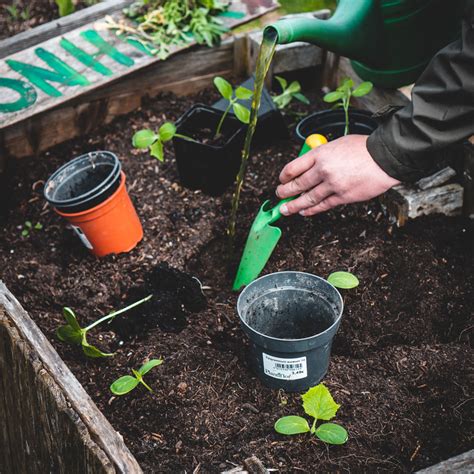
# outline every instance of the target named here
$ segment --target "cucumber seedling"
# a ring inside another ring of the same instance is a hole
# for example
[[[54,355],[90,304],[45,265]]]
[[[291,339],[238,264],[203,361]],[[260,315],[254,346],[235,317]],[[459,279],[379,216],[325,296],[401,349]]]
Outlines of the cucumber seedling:
[[[56,332],[57,338],[63,342],[75,345],[81,345],[83,351],[86,356],[93,358],[109,357],[115,355],[112,353],[105,353],[96,347],[88,343],[87,338],[87,334],[89,331],[105,321],[111,322],[115,317],[150,300],[152,295],[146,297],[124,308],[113,312],[103,317],[84,328],[79,325],[77,318],[73,310],[68,307],[63,307],[63,315],[67,322],[67,324],[59,327]]]
[[[323,423],[317,426],[317,422],[321,420],[326,421],[330,420],[335,417],[340,405],[335,402],[329,390],[323,383],[309,389],[306,393],[302,395],[303,407],[305,413],[313,419],[311,427],[306,418],[292,415],[283,417],[277,420],[274,427],[277,432],[284,435],[292,435],[305,433],[309,432],[325,443],[338,445],[345,444],[348,439],[348,434],[345,428],[340,425],[333,423]]]
[[[163,359],[152,359],[146,363],[141,366],[138,370],[132,369],[133,376],[129,375],[122,376],[116,380],[110,385],[110,389],[113,394],[119,396],[127,394],[133,390],[141,383],[145,388],[151,392],[153,392],[152,388],[143,380],[143,376],[155,367],[163,363]]]
[[[281,87],[282,91],[279,95],[273,96],[272,99],[279,110],[283,109],[291,103],[294,98],[301,102],[307,105],[310,103],[306,96],[301,93],[301,84],[297,81],[293,81],[288,85],[287,80],[279,76],[275,76]]]
[[[27,220],[25,222],[21,232],[22,237],[29,237],[30,233],[34,230],[38,231],[42,229],[43,225],[39,222],[37,222],[34,226],[31,221]]]
[[[328,93],[323,98],[323,100],[328,103],[336,103],[335,107],[341,107],[344,109],[345,117],[345,123],[344,136],[349,133],[349,109],[351,97],[361,97],[367,95],[373,89],[373,84],[368,81],[362,82],[355,89],[353,80],[349,78],[345,78],[336,90]]]
[[[341,289],[351,289],[355,288],[359,285],[359,281],[357,277],[349,272],[341,271],[331,273],[326,280],[335,287]]]

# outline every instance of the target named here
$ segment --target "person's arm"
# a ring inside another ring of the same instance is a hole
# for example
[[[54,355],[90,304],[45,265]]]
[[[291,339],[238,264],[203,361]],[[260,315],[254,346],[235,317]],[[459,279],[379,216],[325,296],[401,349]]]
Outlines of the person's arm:
[[[460,142],[474,133],[474,9],[471,2],[462,26],[462,37],[457,41],[444,48],[434,57],[418,80],[412,92],[412,102],[397,112],[377,129],[368,139],[367,148],[375,162],[389,175],[401,181],[412,181],[428,174],[436,163],[443,157],[443,149],[452,144]]]

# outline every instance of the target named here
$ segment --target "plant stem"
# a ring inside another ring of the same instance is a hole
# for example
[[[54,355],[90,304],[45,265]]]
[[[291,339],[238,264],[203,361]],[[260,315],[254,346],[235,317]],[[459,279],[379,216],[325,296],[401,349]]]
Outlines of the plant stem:
[[[233,104],[233,101],[231,100],[230,99],[229,104],[226,109],[221,118],[217,127],[216,133],[214,137],[215,138],[219,137],[220,136],[220,132],[226,116],[230,110]]]
[[[312,424],[310,432],[313,434],[315,433],[315,428],[317,420],[317,418],[315,418]]]
[[[110,320],[111,320],[118,315],[123,313],[135,307],[148,301],[152,298],[153,294],[151,294],[146,297],[126,307],[119,310],[113,312],[101,318],[85,328],[84,327],[84,331],[88,331],[105,321]]]
[[[177,133],[175,133],[175,137],[181,138],[187,141],[189,141],[197,143],[197,141],[191,137]]]
[[[145,383],[143,379],[139,379],[140,383],[142,383],[150,392],[154,392],[153,391],[150,386],[149,386]]]
[[[349,91],[347,96],[344,100],[345,121],[345,125],[344,136],[346,136],[349,132],[349,112],[348,112],[350,101],[351,96],[351,92]]]

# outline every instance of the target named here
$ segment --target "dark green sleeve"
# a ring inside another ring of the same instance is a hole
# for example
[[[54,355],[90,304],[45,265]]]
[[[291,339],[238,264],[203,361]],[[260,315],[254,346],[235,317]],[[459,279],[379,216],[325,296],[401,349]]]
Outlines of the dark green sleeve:
[[[434,57],[418,80],[412,92],[412,102],[395,113],[370,135],[367,143],[368,151],[381,168],[391,176],[401,181],[413,181],[429,174],[437,163],[444,157],[446,147],[458,143],[474,134],[474,11],[470,1],[463,21],[461,38],[443,49]]]

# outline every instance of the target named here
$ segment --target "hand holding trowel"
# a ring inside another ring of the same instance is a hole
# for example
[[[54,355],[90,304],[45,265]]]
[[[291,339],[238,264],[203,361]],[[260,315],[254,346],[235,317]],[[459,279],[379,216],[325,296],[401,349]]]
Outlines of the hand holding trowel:
[[[237,291],[243,286],[247,285],[257,277],[263,269],[271,255],[279,240],[282,233],[280,228],[271,225],[281,217],[280,209],[281,205],[298,197],[298,195],[281,200],[275,207],[269,207],[270,201],[265,201],[261,207],[251,227],[233,286],[233,290]],[[312,134],[306,138],[305,143],[300,152],[299,157],[310,150],[327,143],[326,137],[318,134]]]

